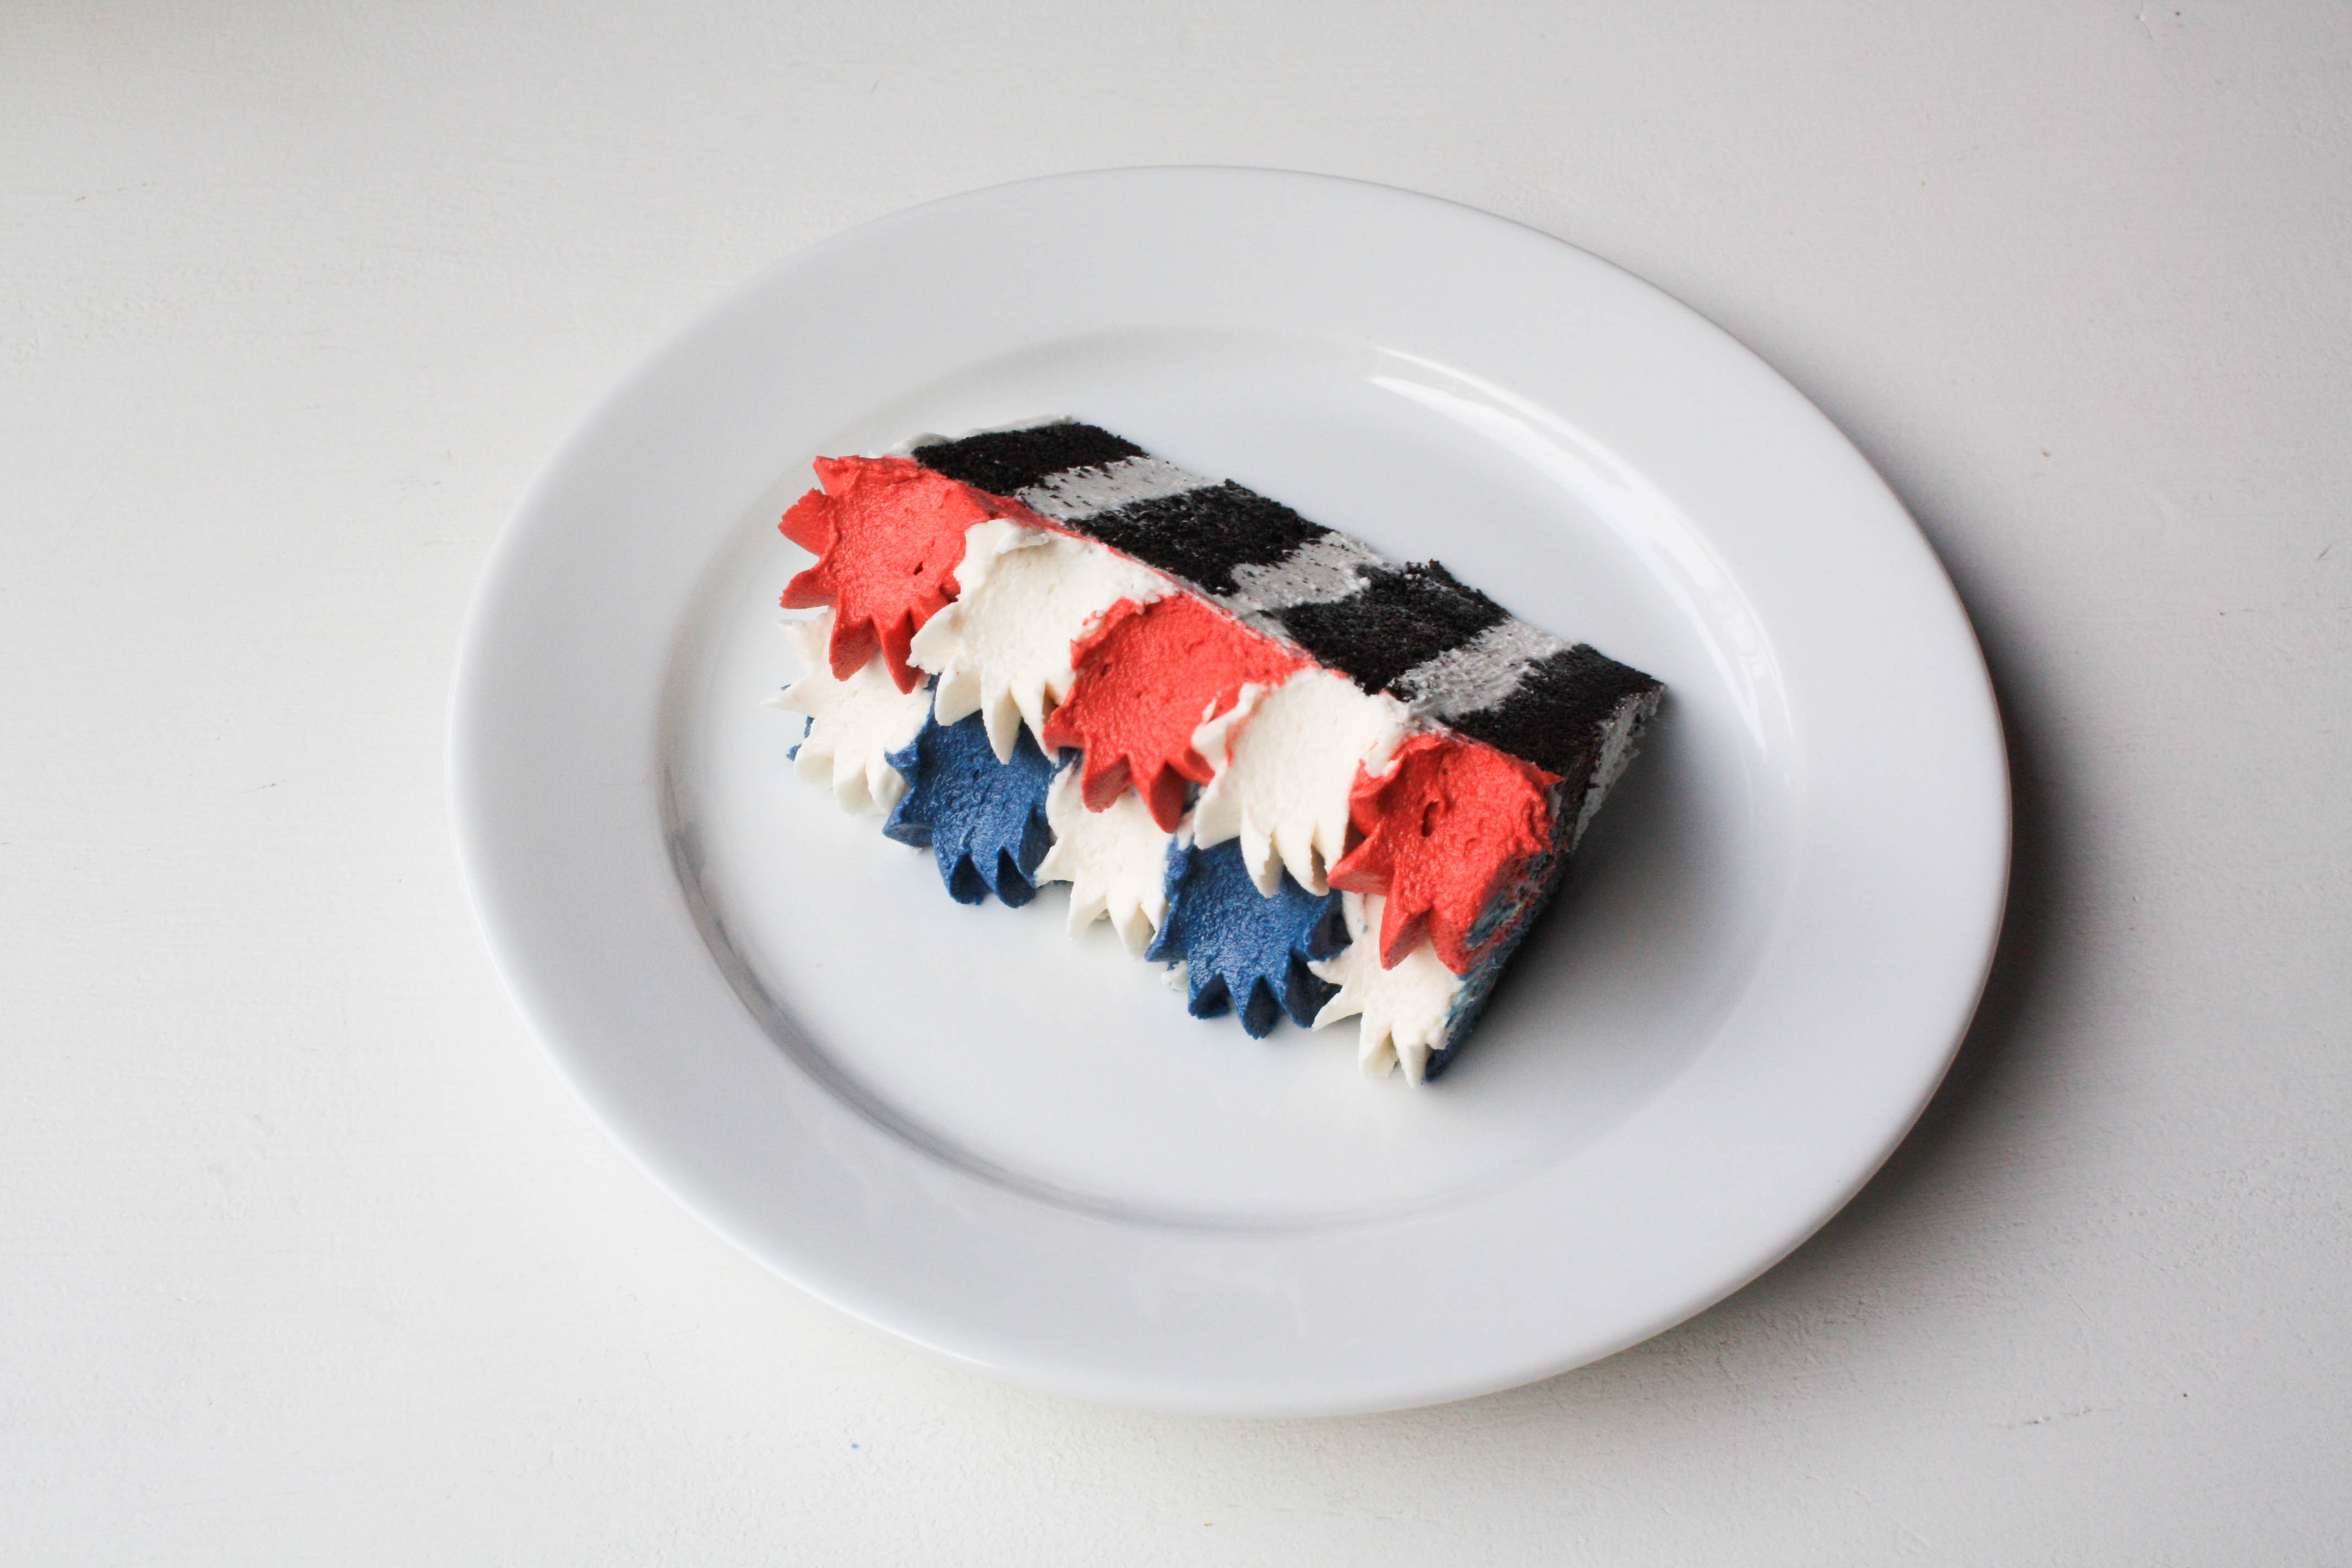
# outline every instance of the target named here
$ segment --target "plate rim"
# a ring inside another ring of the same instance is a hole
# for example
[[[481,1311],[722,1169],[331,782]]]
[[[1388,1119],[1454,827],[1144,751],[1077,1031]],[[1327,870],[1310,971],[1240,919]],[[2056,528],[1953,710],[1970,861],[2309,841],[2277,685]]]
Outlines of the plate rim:
[[[940,198],[844,230],[763,268],[679,328],[595,400],[539,470],[497,535],[468,609],[452,684],[447,776],[453,826],[467,899],[503,984],[572,1094],[661,1188],[768,1266],[837,1310],[936,1353],[1018,1382],[1105,1403],[1228,1414],[1338,1414],[1428,1405],[1507,1388],[1599,1360],[1685,1320],[1746,1286],[1801,1245],[1868,1183],[1922,1114],[1958,1051],[1990,973],[2006,906],[2012,829],[2011,782],[1997,700],[1964,605],[1906,509],[1844,436],[1780,374],[1687,305],[1587,252],[1530,226],[1447,199],[1341,177],[1244,167],[1166,165],[1048,175]],[[502,804],[494,748],[483,729],[496,709],[502,626],[521,559],[559,511],[564,479],[610,437],[616,417],[692,356],[716,328],[790,280],[795,268],[873,241],[895,225],[984,210],[1024,193],[1100,194],[1112,184],[1171,181],[1280,183],[1393,205],[1399,212],[1447,213],[1451,222],[1510,230],[1664,302],[1778,384],[1877,487],[1931,572],[1963,637],[1959,647],[1990,722],[1990,745],[1970,759],[1984,767],[1991,828],[1990,905],[1972,921],[1973,975],[1939,1051],[1921,1055],[1911,1100],[1865,1155],[1853,1154],[1810,1212],[1701,1291],[1682,1291],[1644,1315],[1625,1314],[1617,1332],[1558,1349],[1341,1387],[1181,1387],[1161,1377],[1026,1358],[876,1307],[848,1280],[800,1258],[780,1258],[772,1238],[747,1233],[742,1214],[720,1212],[646,1140],[641,1121],[624,1112],[610,1071],[590,1063],[549,992],[564,982],[514,920],[519,889],[496,842]]]

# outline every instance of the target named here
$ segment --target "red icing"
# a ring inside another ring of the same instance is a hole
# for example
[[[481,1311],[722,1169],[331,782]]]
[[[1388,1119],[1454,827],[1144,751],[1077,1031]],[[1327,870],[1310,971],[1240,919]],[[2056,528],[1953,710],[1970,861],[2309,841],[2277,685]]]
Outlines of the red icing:
[[[1441,961],[1455,973],[1465,973],[1503,932],[1496,931],[1475,952],[1467,944],[1472,926],[1491,898],[1520,875],[1531,858],[1549,846],[1552,823],[1548,793],[1557,777],[1488,746],[1449,735],[1416,734],[1400,748],[1392,771],[1376,780],[1359,768],[1349,804],[1351,824],[1364,837],[1329,870],[1331,887],[1386,898],[1379,942],[1382,966],[1397,964],[1426,931]]]
[[[1044,738],[1049,746],[1083,748],[1082,795],[1089,809],[1107,810],[1132,783],[1163,830],[1176,827],[1185,805],[1185,781],[1207,783],[1213,770],[1192,747],[1192,735],[1202,721],[1234,705],[1244,684],[1273,685],[1309,661],[1187,593],[1178,593],[1141,606],[1123,598],[1107,613],[1099,628],[1072,645],[1075,684],[1046,723]]]
[[[910,692],[923,677],[907,662],[912,635],[961,591],[953,574],[962,557],[966,528],[1003,512],[990,506],[981,493],[901,458],[818,458],[814,466],[824,488],[803,495],[784,515],[780,527],[785,535],[820,558],[791,581],[781,601],[786,608],[832,606],[836,614],[828,654],[834,675],[845,679],[865,665],[878,646],[900,690]]]

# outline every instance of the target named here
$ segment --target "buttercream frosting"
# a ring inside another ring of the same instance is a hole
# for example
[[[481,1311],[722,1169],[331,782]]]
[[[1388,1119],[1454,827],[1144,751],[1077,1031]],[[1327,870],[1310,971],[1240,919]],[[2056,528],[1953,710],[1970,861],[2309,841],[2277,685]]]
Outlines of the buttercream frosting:
[[[1359,1018],[1359,1064],[1366,1073],[1380,1077],[1402,1066],[1409,1081],[1421,1083],[1432,1056],[1445,1046],[1448,1021],[1465,981],[1445,966],[1427,942],[1415,946],[1391,967],[1380,963],[1376,936],[1383,918],[1383,900],[1378,895],[1342,894],[1341,906],[1350,943],[1334,956],[1307,965],[1316,977],[1339,988],[1313,1018],[1318,1029],[1354,1016]]]
[[[804,494],[782,517],[780,530],[819,560],[790,580],[781,602],[785,608],[834,608],[828,654],[833,674],[845,679],[879,648],[900,691],[912,691],[922,680],[907,660],[911,636],[960,592],[955,572],[969,525],[990,516],[990,510],[973,491],[903,458],[818,458],[814,466],[824,488]]]
[[[1181,593],[1142,605],[1122,600],[1071,653],[1079,678],[1046,725],[1047,744],[1083,751],[1082,789],[1087,807],[1101,810],[1131,786],[1143,796],[1160,825],[1172,831],[1184,811],[1188,783],[1208,783],[1213,769],[1192,746],[1199,725],[1234,704],[1246,684],[1271,685],[1307,663],[1304,657],[1249,629],[1201,597]]]
[[[931,848],[945,888],[959,901],[977,904],[992,894],[1009,906],[1025,905],[1035,894],[1034,871],[1052,843],[1044,805],[1055,768],[1029,737],[1016,731],[1017,744],[1012,760],[998,762],[976,715],[952,724],[939,723],[934,715],[911,743],[887,759],[909,784],[883,826],[886,836],[914,847]]]
[[[1314,896],[1286,879],[1274,897],[1256,892],[1241,863],[1238,846],[1230,841],[1210,848],[1181,843],[1168,862],[1169,910],[1145,958],[1186,963],[1188,1008],[1196,1016],[1214,1016],[1232,1009],[1251,1037],[1264,1037],[1285,1013],[1302,1027],[1309,1026],[1332,988],[1308,972],[1307,963],[1337,952],[1346,939],[1337,895]]]
[[[1130,953],[1141,957],[1160,927],[1168,909],[1167,866],[1174,836],[1158,826],[1141,797],[1129,790],[1099,813],[1085,807],[1077,767],[1065,766],[1055,779],[1046,797],[1046,819],[1055,841],[1034,872],[1036,882],[1061,881],[1070,883],[1069,930],[1075,937],[1097,919],[1108,919]]]
[[[881,652],[876,651],[845,679],[835,676],[830,659],[834,616],[830,611],[818,618],[779,623],[807,673],[770,700],[774,705],[806,716],[806,733],[793,752],[794,773],[803,780],[827,784],[843,808],[860,815],[887,812],[906,792],[907,782],[887,760],[888,754],[910,744],[931,711],[929,689],[900,692]]]
[[[1349,793],[1360,767],[1370,776],[1384,775],[1412,717],[1403,704],[1384,694],[1367,693],[1334,671],[1301,668],[1273,688],[1249,684],[1233,707],[1202,723],[1193,734],[1192,748],[1216,770],[1195,805],[1194,833],[1203,847],[1239,837],[1243,860],[1258,892],[1272,897],[1284,873],[1314,894],[1328,892],[1327,871],[1348,849]]]
[[[1329,872],[1332,887],[1384,898],[1378,943],[1382,963],[1393,966],[1426,934],[1447,968],[1464,974],[1508,928],[1486,929],[1479,918],[1549,846],[1552,825],[1550,788],[1559,781],[1523,761],[1454,735],[1423,731],[1404,742],[1385,775],[1360,770],[1350,795],[1351,822],[1363,837]]]
[[[999,762],[1010,761],[1022,723],[1042,742],[1049,713],[1063,700],[1076,677],[1070,650],[1118,601],[1147,604],[1172,590],[1164,576],[1088,540],[1035,530],[1002,518],[975,522],[966,530],[964,550],[956,572],[961,595],[934,614],[910,641],[910,659],[937,677],[936,710],[940,723],[951,723],[978,711]]]

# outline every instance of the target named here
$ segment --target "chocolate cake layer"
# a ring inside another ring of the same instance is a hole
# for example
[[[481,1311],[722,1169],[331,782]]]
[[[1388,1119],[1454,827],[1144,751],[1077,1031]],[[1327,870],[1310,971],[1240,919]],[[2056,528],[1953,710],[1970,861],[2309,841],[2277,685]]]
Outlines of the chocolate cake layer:
[[[1234,483],[1227,482],[1171,494],[1149,497],[1074,519],[1059,520],[1109,546],[1192,584],[1213,597],[1226,598],[1242,591],[1234,573],[1254,565],[1274,566],[1326,532],[1288,508]]]
[[[1328,666],[1348,675],[1367,691],[1391,690],[1402,700],[1411,700],[1406,691],[1393,691],[1402,677],[1453,650],[1469,647],[1484,631],[1508,618],[1501,607],[1485,595],[1459,584],[1442,564],[1433,562],[1395,568],[1378,566],[1364,574],[1359,589],[1347,598],[1297,605],[1271,613],[1286,635]]]
[[[1015,430],[984,433],[968,437],[928,443],[915,455],[935,472],[1001,496],[1013,496],[1056,473],[1100,468],[1121,459],[1145,456],[1142,448],[1095,426],[1058,421]]]

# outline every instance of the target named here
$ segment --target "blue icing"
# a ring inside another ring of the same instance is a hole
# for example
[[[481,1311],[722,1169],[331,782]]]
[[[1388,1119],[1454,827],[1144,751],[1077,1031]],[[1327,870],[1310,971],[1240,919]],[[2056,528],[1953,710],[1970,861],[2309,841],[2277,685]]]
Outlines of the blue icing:
[[[1538,921],[1532,916],[1525,920],[1485,958],[1472,968],[1448,1010],[1443,1045],[1431,1055],[1424,1068],[1424,1081],[1434,1081],[1452,1065],[1456,1050],[1478,1023],[1496,984],[1517,950]]]
[[[794,760],[814,727],[814,717],[803,717],[803,727],[801,740],[789,748],[786,753],[787,760]]]
[[[1168,874],[1169,910],[1145,956],[1171,964],[1180,960],[1187,964],[1191,1012],[1197,1017],[1215,1016],[1238,1005],[1243,1026],[1253,1037],[1267,1035],[1284,1012],[1306,1027],[1338,988],[1312,975],[1306,963],[1330,957],[1348,944],[1338,894],[1310,895],[1286,874],[1271,898],[1258,893],[1244,865],[1237,839],[1204,850],[1187,846],[1171,850]]]
[[[1054,768],[1024,726],[1010,763],[999,763],[990,745],[982,718],[977,712],[949,726],[929,718],[912,743],[886,758],[907,780],[909,787],[889,814],[883,830],[890,837],[912,846],[931,847],[948,892],[961,903],[980,903],[992,891],[1007,906],[1019,907],[1035,896],[1031,876],[1053,842],[1044,807]]]

